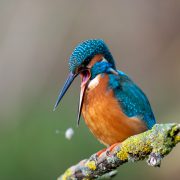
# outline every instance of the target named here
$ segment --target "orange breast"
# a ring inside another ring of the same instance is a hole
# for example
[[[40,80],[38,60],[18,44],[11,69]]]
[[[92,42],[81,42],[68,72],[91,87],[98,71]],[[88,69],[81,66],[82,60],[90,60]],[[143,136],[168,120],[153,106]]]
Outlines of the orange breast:
[[[87,125],[91,131],[96,137],[99,141],[108,146],[118,142],[121,142],[130,136],[140,133],[146,130],[147,129],[143,121],[140,120],[136,118],[130,118],[125,115],[122,111],[120,106],[118,102],[115,98],[113,92],[113,91],[108,89],[108,79],[109,81],[108,75],[98,75],[100,76],[99,81],[95,82],[95,85],[86,90],[83,106],[82,113],[85,121]]]

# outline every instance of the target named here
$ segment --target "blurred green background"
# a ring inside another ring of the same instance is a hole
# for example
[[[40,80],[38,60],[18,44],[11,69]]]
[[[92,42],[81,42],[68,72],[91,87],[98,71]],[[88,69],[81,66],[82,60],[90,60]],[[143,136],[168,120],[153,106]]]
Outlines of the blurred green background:
[[[79,128],[76,127],[76,120],[80,82],[78,78],[73,84],[56,112],[52,111],[59,89],[63,84],[68,72],[67,61],[75,45],[83,40],[91,38],[101,38],[105,40],[116,60],[118,68],[130,75],[135,82],[143,89],[149,98],[158,122],[162,123],[173,122],[180,122],[180,25],[180,0],[174,0],[112,0],[87,1],[81,0],[12,0],[0,0],[0,180],[34,180],[38,179],[49,180],[55,179],[68,167],[89,156],[104,147],[92,135],[82,120]],[[119,175],[114,179],[147,179],[179,179],[179,172],[180,146],[177,146],[168,157],[164,158],[161,168],[148,167],[145,162],[127,164],[119,168]],[[71,140],[65,139],[64,133],[68,127],[74,128],[75,134]]]

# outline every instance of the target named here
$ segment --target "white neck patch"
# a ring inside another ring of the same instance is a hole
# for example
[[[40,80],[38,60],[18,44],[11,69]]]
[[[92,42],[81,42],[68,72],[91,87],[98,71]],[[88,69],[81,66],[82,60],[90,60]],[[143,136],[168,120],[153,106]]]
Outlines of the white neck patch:
[[[94,78],[94,79],[90,81],[88,85],[88,89],[91,90],[95,88],[99,83],[101,76],[101,74],[100,74],[98,75]]]

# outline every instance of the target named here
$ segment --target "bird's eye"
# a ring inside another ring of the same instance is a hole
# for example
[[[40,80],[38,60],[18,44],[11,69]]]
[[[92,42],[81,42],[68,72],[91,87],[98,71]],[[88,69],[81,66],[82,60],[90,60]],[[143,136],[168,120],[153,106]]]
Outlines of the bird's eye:
[[[86,68],[85,65],[82,64],[80,67],[78,67],[76,71],[77,73],[82,71]]]
[[[81,70],[82,72],[83,67],[81,66],[77,68],[76,73],[80,72]]]

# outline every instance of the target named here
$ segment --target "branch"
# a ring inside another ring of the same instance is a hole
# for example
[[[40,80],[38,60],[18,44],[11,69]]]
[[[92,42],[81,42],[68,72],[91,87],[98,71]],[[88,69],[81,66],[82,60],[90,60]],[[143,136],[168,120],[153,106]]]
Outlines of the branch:
[[[115,175],[117,171],[112,171],[121,165],[127,162],[133,162],[146,159],[147,157],[147,162],[149,166],[160,167],[161,159],[169,153],[170,153],[173,148],[176,144],[180,142],[180,124],[173,124],[156,124],[152,129],[140,134],[130,137],[121,143],[118,143],[115,147],[111,152],[106,151],[102,153],[100,157],[97,157],[95,153],[88,159],[83,160],[76,165],[73,166],[66,170],[64,174],[59,177],[58,180],[71,180],[94,179],[99,178],[97,179],[107,178]]]

